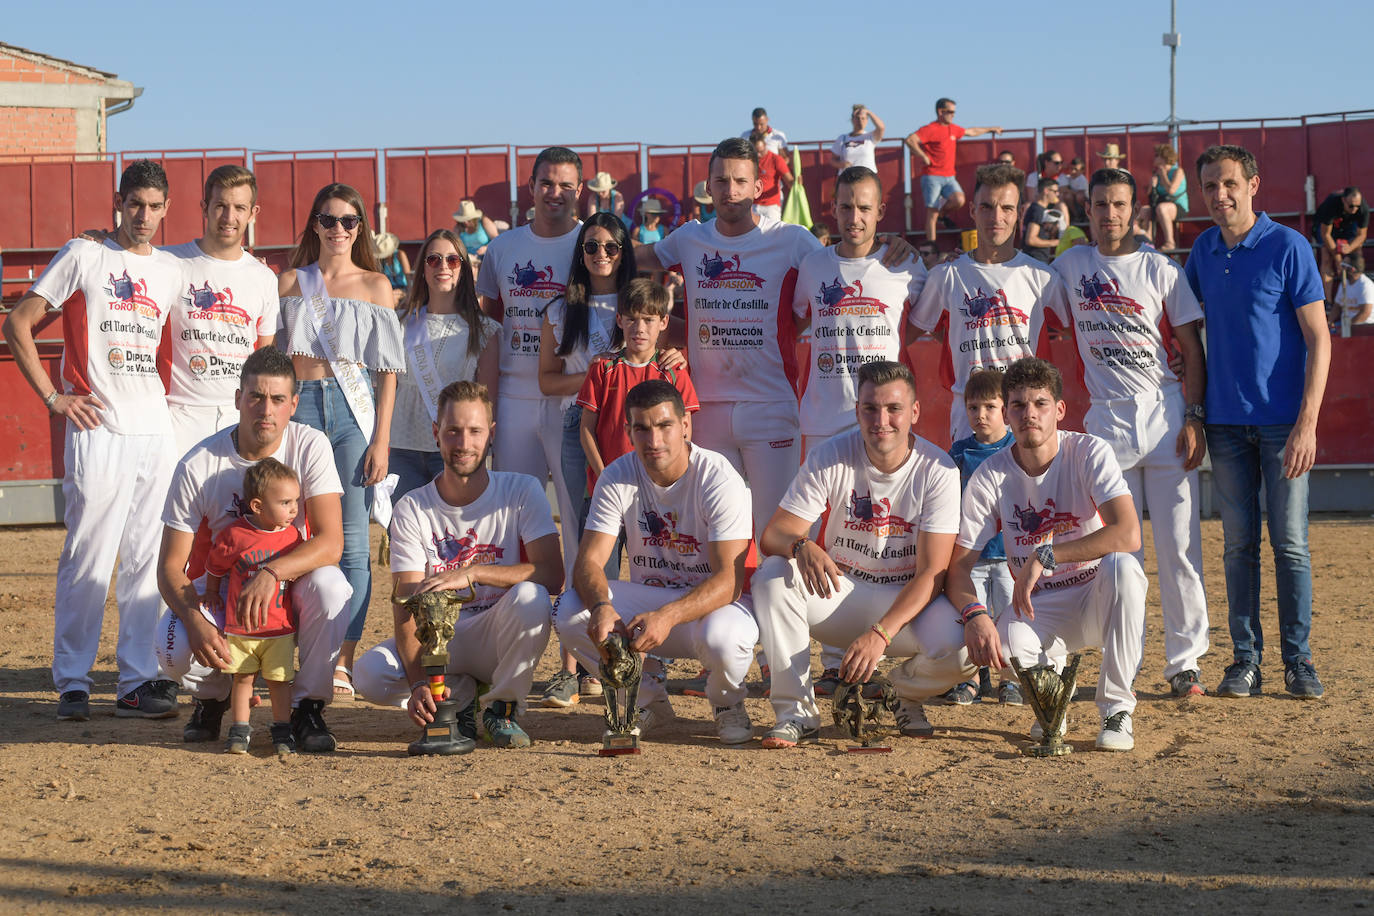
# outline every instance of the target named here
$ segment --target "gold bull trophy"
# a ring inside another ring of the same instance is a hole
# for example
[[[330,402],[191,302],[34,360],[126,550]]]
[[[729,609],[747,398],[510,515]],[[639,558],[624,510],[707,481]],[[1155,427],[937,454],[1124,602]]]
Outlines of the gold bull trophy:
[[[1082,654],[1073,654],[1060,674],[1050,665],[1036,665],[1024,669],[1013,659],[1011,664],[1018,677],[1042,731],[1039,742],[1022,748],[1026,756],[1040,757],[1059,756],[1071,753],[1073,748],[1063,740],[1067,712],[1076,690],[1076,675]]]
[[[598,752],[599,756],[637,755],[641,753],[639,744],[637,696],[643,669],[643,658],[629,646],[629,641],[622,633],[612,632],[602,644],[608,658],[600,664],[601,681],[603,685],[607,731],[603,738],[603,746]]]
[[[411,756],[465,754],[475,750],[475,738],[460,731],[457,702],[445,698],[445,673],[449,659],[447,646],[454,634],[454,624],[458,621],[464,602],[475,600],[475,590],[470,584],[465,594],[454,590],[441,590],[419,593],[400,602],[414,620],[421,653],[420,661],[428,678],[428,686],[436,707],[434,720],[423,727],[421,737],[407,746]]]

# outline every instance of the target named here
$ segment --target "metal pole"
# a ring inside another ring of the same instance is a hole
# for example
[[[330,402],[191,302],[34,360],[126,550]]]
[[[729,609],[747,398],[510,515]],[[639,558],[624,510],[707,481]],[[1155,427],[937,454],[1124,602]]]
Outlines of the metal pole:
[[[1180,40],[1180,36],[1177,30],[1177,0],[1171,0],[1171,23],[1170,32],[1163,36],[1163,44],[1170,48],[1170,83],[1168,128],[1171,145],[1177,149],[1179,136],[1179,122],[1176,112],[1176,59]]]

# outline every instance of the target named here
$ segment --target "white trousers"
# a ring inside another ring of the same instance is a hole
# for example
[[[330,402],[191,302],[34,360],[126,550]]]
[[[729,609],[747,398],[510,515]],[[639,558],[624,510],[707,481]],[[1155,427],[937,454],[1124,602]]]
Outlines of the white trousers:
[[[83,432],[68,422],[64,440],[64,521],[67,533],[58,564],[55,592],[53,678],[56,691],[91,690],[90,671],[96,659],[111,576],[119,562],[115,590],[119,613],[117,648],[118,696],[123,696],[144,682],[158,678],[158,664],[154,647],[158,618],[164,606],[157,587],[156,564],[162,532],[161,515],[176,459],[171,435],[122,435],[102,425]]]
[[[461,615],[448,646],[449,660],[446,670],[446,684],[461,709],[474,699],[478,682],[491,684],[484,702],[513,701],[523,711],[534,677],[534,672],[549,640],[552,607],[547,590],[541,585],[527,581],[514,585],[486,610]],[[354,687],[368,702],[397,707],[411,694],[410,684],[392,638],[370,649],[354,662]]]
[[[820,712],[813,694],[810,667],[810,637],[837,646],[847,646],[873,626],[891,606],[902,587],[867,583],[846,575],[828,599],[807,593],[795,561],[772,555],[760,567],[752,579],[751,590],[764,648],[772,662],[771,701],[778,724],[792,719],[813,727],[820,725]],[[893,634],[886,656],[906,659],[888,675],[900,697],[917,703],[944,692],[973,675],[976,669],[969,661],[956,610],[942,594],[933,599],[911,622]]]
[[[1199,659],[1209,650],[1207,601],[1202,578],[1201,540],[1198,504],[1198,471],[1184,471],[1183,460],[1176,453],[1177,437],[1184,424],[1182,395],[1176,386],[1166,391],[1134,398],[1094,401],[1085,418],[1085,430],[1104,439],[1112,446],[1132,495],[1138,517],[1147,509],[1151,520],[1158,572],[1165,647],[1164,678],[1169,678],[1185,670],[1199,670]],[[1135,556],[1143,563],[1143,548]]]
[[[560,398],[522,399],[501,397],[497,401],[493,467],[500,471],[524,473],[534,477],[541,486],[551,477],[553,481],[562,536],[562,550],[565,574],[571,575],[578,548],[576,533],[577,515],[571,503],[562,468],[563,413]]]
[[[171,417],[177,460],[202,440],[227,427],[237,425],[239,417],[233,405],[229,404],[208,406],[179,404],[169,404],[168,409]]]
[[[655,655],[671,658],[695,658],[708,670],[706,695],[714,707],[734,706],[747,696],[744,679],[752,660],[753,648],[759,637],[759,630],[750,608],[750,599],[745,596],[696,620],[674,627],[662,645],[653,650]],[[562,594],[554,609],[554,624],[561,642],[590,673],[599,674],[600,655],[587,630],[590,614],[575,591],[570,589]],[[617,581],[610,583],[610,600],[622,620],[627,622],[641,613],[653,611],[684,594],[682,590]],[[643,706],[666,696],[665,684],[646,676],[641,682],[638,703]]]
[[[703,447],[721,453],[745,479],[750,489],[755,541],[759,540],[763,530],[779,505],[801,464],[801,439],[798,406],[795,401],[783,402],[722,402],[702,403],[692,422],[692,440]]]
[[[1147,581],[1140,564],[1132,554],[1113,553],[1103,557],[1093,581],[1056,590],[1036,590],[1031,597],[1035,619],[1018,618],[1014,608],[1003,614],[998,624],[1006,665],[1014,658],[1021,667],[1048,663],[1060,668],[1067,653],[1087,647],[1101,649],[1102,661],[1095,699],[1102,717],[1135,709],[1136,699],[1130,688],[1140,664],[1142,652],[1141,634],[1146,600]]]
[[[307,698],[323,700],[327,704],[333,700],[333,673],[349,622],[349,603],[353,589],[338,566],[326,566],[313,571],[290,583],[290,596],[297,619],[296,638],[299,656],[299,669],[295,676],[292,693],[293,706]],[[228,699],[232,677],[224,672],[201,665],[193,657],[183,624],[168,610],[159,622],[157,648],[160,663],[167,676],[179,680],[183,689],[202,700]]]

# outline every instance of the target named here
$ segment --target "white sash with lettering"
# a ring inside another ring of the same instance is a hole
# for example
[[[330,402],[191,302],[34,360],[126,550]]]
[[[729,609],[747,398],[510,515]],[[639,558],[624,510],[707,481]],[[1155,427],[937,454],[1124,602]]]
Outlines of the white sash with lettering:
[[[404,333],[405,345],[413,370],[413,377],[416,382],[423,402],[432,420],[437,423],[438,397],[443,385],[437,368],[432,342],[427,327],[427,307],[422,306],[409,316]]]
[[[308,305],[313,328],[324,356],[327,360],[352,413],[367,442],[371,443],[375,422],[375,410],[365,369],[357,363],[339,358],[338,352],[338,336],[332,303],[326,292],[322,276],[317,265],[313,264],[296,269],[303,302]]]

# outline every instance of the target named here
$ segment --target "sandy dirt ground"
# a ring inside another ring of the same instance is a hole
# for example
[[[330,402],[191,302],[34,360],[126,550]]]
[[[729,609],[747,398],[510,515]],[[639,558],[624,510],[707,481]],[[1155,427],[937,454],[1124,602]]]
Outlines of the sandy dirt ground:
[[[635,758],[599,759],[600,701],[561,710],[532,709],[522,720],[536,744],[521,752],[480,748],[461,758],[408,758],[403,748],[416,732],[401,710],[337,703],[327,713],[341,745],[337,753],[278,761],[260,747],[247,758],[180,741],[190,699],[174,721],[115,719],[114,605],[109,605],[88,723],[57,723],[50,677],[52,601],[60,529],[0,530],[0,910],[7,912],[152,910],[640,913],[651,907],[674,913],[758,911],[952,913],[1021,912],[1344,912],[1374,908],[1374,688],[1371,676],[1370,521],[1330,517],[1312,525],[1316,609],[1312,645],[1327,697],[1302,703],[1284,695],[1277,648],[1265,662],[1266,693],[1248,700],[1170,699],[1163,679],[1156,587],[1136,718],[1137,748],[1126,755],[1094,752],[1096,658],[1086,656],[1068,735],[1076,753],[1051,761],[1021,756],[1031,712],[994,703],[927,707],[937,732],[933,740],[895,739],[889,756],[846,755],[839,730],[828,726],[819,744],[782,752],[720,746],[704,699],[674,698],[680,719]],[[1204,661],[1203,681],[1214,687],[1229,656],[1218,522],[1204,523],[1213,650]],[[389,635],[389,584],[374,590],[365,647]],[[773,720],[756,684],[747,705],[761,735]],[[1266,558],[1264,620],[1276,632],[1271,569]],[[539,665],[536,693],[557,665],[552,644]],[[672,668],[677,681],[696,673],[686,660]],[[254,715],[260,737],[269,719],[265,706]]]

